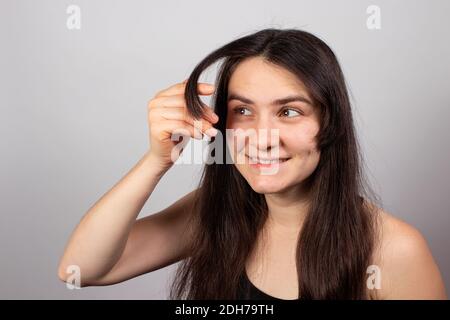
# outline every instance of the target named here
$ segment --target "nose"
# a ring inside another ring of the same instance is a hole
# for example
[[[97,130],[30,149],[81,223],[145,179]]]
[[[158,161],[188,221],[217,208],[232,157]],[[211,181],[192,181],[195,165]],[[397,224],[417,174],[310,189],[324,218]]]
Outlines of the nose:
[[[268,153],[279,149],[280,139],[280,129],[273,126],[273,122],[267,115],[261,114],[255,123],[254,130],[256,135],[249,138],[249,142],[250,154],[255,154],[255,152],[262,157],[267,156]]]

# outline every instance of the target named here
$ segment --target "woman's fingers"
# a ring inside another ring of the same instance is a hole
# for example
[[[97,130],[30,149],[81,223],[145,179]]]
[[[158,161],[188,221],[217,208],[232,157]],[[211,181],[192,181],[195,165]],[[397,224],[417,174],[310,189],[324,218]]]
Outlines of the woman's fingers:
[[[163,119],[168,120],[177,120],[182,121],[197,128],[202,132],[208,134],[209,129],[213,128],[213,124],[206,120],[196,120],[186,114],[183,108],[166,108],[160,111],[157,116]],[[211,132],[216,131],[215,127]]]
[[[182,82],[171,86],[163,90],[158,92],[155,96],[155,97],[176,95],[184,94],[184,93],[186,86],[186,82]],[[214,85],[206,83],[198,83],[197,86],[197,92],[201,95],[210,95],[214,93],[215,87]]]
[[[196,139],[203,139],[202,131],[198,128],[192,125],[181,120],[168,120],[166,119],[161,125],[155,126],[154,130],[158,131],[157,132],[157,138],[161,141],[168,140],[172,139],[173,135],[180,134],[185,136],[189,136]]]
[[[153,99],[149,104],[149,112],[152,109],[163,108],[170,109],[175,108],[179,109],[180,108],[184,109],[184,113],[186,113],[187,118],[188,116],[187,109],[185,100],[183,95],[174,95],[172,96],[163,96]],[[218,122],[218,117],[210,107],[203,103],[205,112],[203,118],[208,120],[209,122],[214,123]]]
[[[202,118],[197,120],[192,118],[188,111],[184,95],[187,81],[179,83],[160,91],[148,102],[148,123],[150,131],[150,148],[151,152],[161,159],[162,162],[171,165],[179,155],[174,158],[172,152],[174,147],[178,145],[179,141],[172,141],[172,136],[177,133],[199,139],[203,138],[202,132],[212,137],[217,134],[217,130],[211,126],[218,121],[218,116],[214,113],[212,109],[202,102],[204,112]],[[197,93],[201,95],[210,95],[214,93],[215,86],[204,83],[197,83]]]

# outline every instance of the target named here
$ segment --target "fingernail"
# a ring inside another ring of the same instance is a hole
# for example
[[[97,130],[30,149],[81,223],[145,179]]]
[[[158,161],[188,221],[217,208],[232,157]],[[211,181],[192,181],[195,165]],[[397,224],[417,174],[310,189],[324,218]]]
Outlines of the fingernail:
[[[215,85],[207,83],[204,83],[202,84],[206,86],[210,89],[214,89],[215,87]]]
[[[210,136],[214,136],[217,135],[218,131],[216,128],[211,127],[211,129],[210,127],[207,131],[206,129],[206,133]]]

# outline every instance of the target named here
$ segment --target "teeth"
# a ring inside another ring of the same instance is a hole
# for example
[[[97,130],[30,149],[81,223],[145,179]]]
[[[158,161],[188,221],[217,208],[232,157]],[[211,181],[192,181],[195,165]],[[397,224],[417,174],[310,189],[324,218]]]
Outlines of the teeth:
[[[286,159],[278,159],[270,160],[260,159],[252,157],[249,158],[254,162],[262,164],[272,164],[286,161]]]

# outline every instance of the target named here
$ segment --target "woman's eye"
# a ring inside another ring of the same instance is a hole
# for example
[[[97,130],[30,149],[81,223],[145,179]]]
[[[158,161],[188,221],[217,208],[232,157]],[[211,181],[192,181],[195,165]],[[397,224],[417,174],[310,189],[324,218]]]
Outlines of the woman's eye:
[[[247,115],[249,114],[245,114],[246,109],[248,112],[249,110],[250,109],[243,107],[238,107],[233,110],[234,112],[234,113],[242,115]]]
[[[287,108],[282,111],[282,115],[284,115],[288,117],[294,117],[302,114],[301,113],[301,112],[298,111],[294,109],[288,108]],[[289,111],[290,111],[294,112],[294,115],[293,116],[289,116]],[[296,112],[297,114],[296,116],[295,114]]]
[[[291,117],[302,115],[303,114],[299,111],[295,109],[289,108],[287,108],[281,111],[282,116]],[[246,116],[251,115],[251,111],[248,108],[244,107],[237,107],[233,109],[233,112],[236,114]]]

